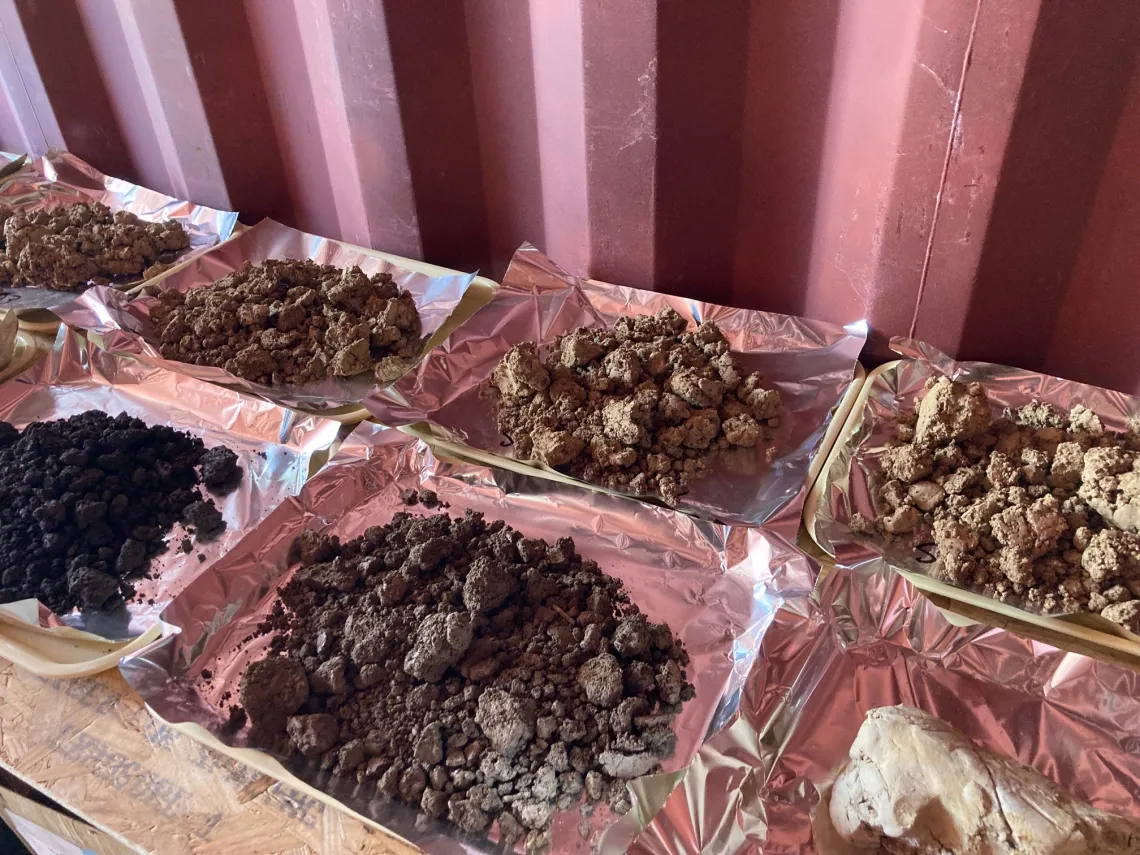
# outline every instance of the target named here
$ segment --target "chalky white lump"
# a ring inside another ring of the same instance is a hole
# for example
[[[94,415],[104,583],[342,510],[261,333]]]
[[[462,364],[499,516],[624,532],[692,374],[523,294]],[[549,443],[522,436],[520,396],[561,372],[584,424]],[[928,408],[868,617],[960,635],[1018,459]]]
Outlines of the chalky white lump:
[[[831,790],[829,801],[824,806],[839,837],[860,849],[928,855],[1004,855],[1009,852],[1042,855],[1092,853],[1140,853],[1140,825],[1119,816],[1100,811],[1069,796],[1037,771],[974,745],[966,736],[933,716],[913,708],[898,706],[870,709],[850,749],[849,756]]]

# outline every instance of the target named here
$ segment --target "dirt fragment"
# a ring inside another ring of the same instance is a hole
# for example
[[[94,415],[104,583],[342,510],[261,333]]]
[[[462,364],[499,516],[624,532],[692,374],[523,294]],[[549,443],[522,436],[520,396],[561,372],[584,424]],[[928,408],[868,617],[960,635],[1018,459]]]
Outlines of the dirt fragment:
[[[570,810],[583,798],[628,810],[625,780],[655,771],[677,748],[670,725],[694,690],[685,678],[686,652],[666,625],[650,623],[630,601],[621,583],[578,555],[569,537],[550,544],[473,513],[420,517],[401,510],[390,522],[346,543],[313,532],[301,536],[293,551],[305,562],[281,590],[279,600],[257,634],[271,634],[269,657],[248,667],[240,683],[242,705],[251,715],[253,741],[287,758],[291,754],[315,775],[322,768],[356,782],[358,795],[404,800],[421,811],[421,821],[445,818],[469,833],[484,833],[496,824],[504,840],[526,839],[528,847],[544,847],[555,810]],[[629,669],[645,672],[638,682],[624,678]]]
[[[933,539],[943,578],[974,591],[1042,613],[1095,612],[1135,631],[1140,607],[1140,460],[1133,431],[1119,434],[1106,430],[1095,413],[1078,404],[1068,413],[1038,401],[995,417],[980,384],[963,385],[941,376],[930,381],[914,416],[902,416],[896,426],[896,440],[882,455],[883,478],[874,489],[880,516],[873,521],[856,514],[851,527],[860,535],[886,539]]]
[[[1122,626],[1134,634],[1140,634],[1140,601],[1136,600],[1106,606],[1102,612],[1102,616]]]
[[[667,307],[655,315],[620,318],[613,330],[581,328],[559,337],[544,362],[534,342],[520,343],[507,352],[493,371],[486,392],[493,398],[497,427],[513,442],[516,453],[607,488],[659,498],[675,506],[695,478],[702,476],[712,455],[735,448],[750,448],[772,439],[780,406],[779,391],[764,388],[759,374],[745,374],[716,323],[706,322],[689,332],[681,315]]]
[[[201,461],[202,481],[210,492],[220,494],[229,493],[239,484],[242,476],[242,471],[238,463],[238,457],[234,452],[227,448],[219,446],[207,451],[203,456]]]
[[[275,656],[251,663],[243,674],[239,687],[241,705],[249,718],[256,726],[268,731],[276,730],[286,725],[286,717],[297,711],[309,696],[309,688],[304,668],[297,661],[284,657]],[[301,743],[307,743],[309,739],[308,728],[294,726],[294,734]]]
[[[945,377],[939,377],[927,391],[919,406],[917,423],[915,427],[915,442],[921,447],[929,448],[953,440],[965,441],[971,439],[987,429],[991,421],[991,414],[984,390],[979,383],[966,385],[952,381]]]
[[[163,290],[150,313],[158,348],[165,358],[196,365],[219,367],[252,382],[275,386],[312,384],[330,377],[347,378],[370,372],[377,382],[386,383],[404,374],[420,355],[424,341],[419,314],[411,295],[395,285],[390,274],[365,275],[359,267],[341,268],[305,260],[271,260],[244,267],[211,284],[183,292]]]
[[[163,269],[162,261],[172,261],[177,254],[189,248],[189,237],[180,223],[173,221],[147,222],[126,211],[111,212],[103,203],[91,202],[36,211],[16,212],[3,222],[4,247],[0,257],[0,285],[19,287],[39,287],[60,291],[79,292],[93,284],[152,277]]]
[[[310,756],[317,756],[329,750],[336,742],[339,726],[334,716],[324,714],[290,716],[287,720],[286,727],[290,740],[303,755]]]

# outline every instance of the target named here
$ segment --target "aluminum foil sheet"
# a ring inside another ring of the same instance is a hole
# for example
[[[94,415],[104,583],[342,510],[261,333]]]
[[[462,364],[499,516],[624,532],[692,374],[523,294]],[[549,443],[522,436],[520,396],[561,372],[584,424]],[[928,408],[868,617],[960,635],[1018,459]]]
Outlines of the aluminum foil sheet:
[[[653,621],[666,621],[685,643],[692,660],[687,672],[697,692],[673,726],[679,737],[677,752],[662,774],[634,782],[635,810],[618,822],[600,807],[591,821],[595,833],[606,827],[606,840],[630,840],[674,786],[678,775],[709,735],[731,716],[763,633],[780,601],[770,590],[777,586],[806,595],[815,573],[805,555],[773,546],[760,530],[728,527],[627,499],[520,474],[496,483],[484,467],[436,459],[426,445],[398,431],[363,422],[355,430],[330,464],[235,548],[192,583],[163,613],[164,638],[121,663],[121,672],[152,709],[168,722],[201,724],[229,745],[244,746],[243,737],[223,733],[222,694],[236,694],[245,665],[265,654],[268,635],[240,645],[270,610],[279,587],[291,576],[288,549],[302,529],[320,529],[349,539],[407,509],[399,495],[404,488],[433,489],[455,515],[471,507],[537,538],[573,537],[579,551],[625,583],[634,600]],[[432,852],[487,851],[488,841],[450,838],[448,828],[415,829],[413,810],[398,804],[378,805],[350,792],[329,791],[334,797]],[[558,852],[589,852],[590,844],[579,836],[577,810],[556,815],[553,838]],[[210,681],[200,680],[204,668],[212,672]]]
[[[155,287],[185,291],[211,283],[241,268],[247,262],[255,264],[274,258],[306,259],[338,267],[358,266],[369,276],[386,271],[396,284],[410,292],[419,311],[424,336],[429,339],[451,315],[474,278],[474,273],[433,276],[398,266],[368,251],[337,241],[304,233],[267,218],[252,228],[163,279]],[[113,352],[135,355],[148,363],[204,380],[247,391],[284,406],[315,410],[329,409],[360,402],[367,394],[387,398],[390,384],[378,385],[370,373],[347,380],[330,379],[304,387],[269,387],[247,381],[220,368],[193,365],[163,358],[155,344],[148,313],[157,300],[152,296],[129,296],[111,288],[102,287],[89,290],[75,301],[56,310],[64,322],[100,335],[103,346]]]
[[[225,445],[236,453],[244,473],[240,486],[226,497],[212,496],[228,525],[224,533],[210,543],[197,544],[188,555],[176,547],[185,534],[180,524],[169,535],[170,551],[153,559],[154,578],[137,581],[138,598],[117,611],[55,614],[39,604],[40,626],[69,625],[114,641],[137,637],[155,624],[161,611],[190,581],[228,551],[285,498],[296,494],[308,478],[316,454],[327,451],[338,437],[339,423],[295,412],[93,348],[75,331],[62,327],[51,353],[26,372],[0,386],[0,419],[21,428],[32,422],[64,418],[94,409],[116,415],[124,412],[152,424],[167,424],[201,438],[208,447]]]
[[[229,238],[237,223],[237,213],[221,211],[179,200],[120,179],[107,176],[70,153],[53,150],[0,182],[0,209],[17,210],[39,210],[92,201],[104,203],[113,211],[126,210],[147,221],[176,220],[184,226],[190,239],[190,248],[177,259],[185,261]],[[20,309],[53,308],[76,299],[74,293],[39,288],[0,288],[0,307]],[[130,287],[138,281],[122,283],[120,287]]]
[[[779,454],[770,465],[765,458],[767,445],[725,453],[711,459],[708,475],[696,481],[680,508],[731,523],[762,524],[788,508],[797,517],[804,498],[806,474],[834,410],[852,380],[855,364],[868,332],[864,321],[842,327],[780,314],[730,308],[679,297],[572,277],[534,247],[525,244],[515,255],[495,298],[442,344],[418,369],[395,385],[404,405],[374,396],[363,403],[380,422],[397,425],[426,421],[448,438],[486,452],[511,456],[510,442],[496,429],[491,400],[479,394],[501,357],[516,343],[535,340],[545,358],[557,336],[581,326],[612,327],[621,316],[651,314],[669,305],[690,321],[716,320],[747,370],[757,370],[782,393],[783,408],[775,442]]]
[[[862,413],[851,413],[848,430],[837,439],[835,453],[828,469],[819,476],[825,479],[823,495],[815,518],[809,521],[814,539],[841,564],[850,566],[880,554],[904,569],[939,579],[940,563],[935,554],[933,537],[924,537],[921,529],[913,540],[901,541],[889,546],[853,535],[850,528],[850,517],[858,511],[873,519],[879,515],[873,493],[882,480],[881,459],[893,435],[895,417],[913,409],[915,401],[923,395],[925,381],[941,374],[963,382],[981,382],[996,413],[1035,401],[1047,402],[1067,410],[1081,403],[1098,414],[1106,429],[1123,431],[1129,419],[1140,413],[1140,399],[1109,390],[1015,368],[980,362],[957,362],[926,343],[907,339],[894,339],[891,347],[903,357],[869,380],[867,403]]]
[[[872,560],[850,571],[833,570],[812,599],[790,602],[778,612],[764,637],[734,723],[702,748],[684,780],[629,851],[673,855],[700,851],[728,855],[822,852],[812,832],[821,792],[842,764],[868,709],[899,704],[914,706],[943,719],[984,747],[1029,764],[1074,795],[1102,809],[1140,819],[1140,674],[980,625],[959,628],[882,560]]]

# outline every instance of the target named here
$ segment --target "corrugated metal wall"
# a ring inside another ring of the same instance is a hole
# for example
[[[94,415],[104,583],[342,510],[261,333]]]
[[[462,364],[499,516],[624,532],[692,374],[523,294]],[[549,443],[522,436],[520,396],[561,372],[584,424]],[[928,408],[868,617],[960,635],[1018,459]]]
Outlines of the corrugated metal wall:
[[[963,357],[994,359],[1140,392],[1135,276],[1140,248],[1140,4],[1127,0],[660,0],[0,0],[0,26],[7,48],[0,59],[0,145],[8,149],[68,148],[101,169],[170,193],[362,244],[500,276],[515,246],[529,239],[573,271],[609,280],[839,321],[867,316],[877,332],[871,355],[885,356],[884,336],[914,334]]]

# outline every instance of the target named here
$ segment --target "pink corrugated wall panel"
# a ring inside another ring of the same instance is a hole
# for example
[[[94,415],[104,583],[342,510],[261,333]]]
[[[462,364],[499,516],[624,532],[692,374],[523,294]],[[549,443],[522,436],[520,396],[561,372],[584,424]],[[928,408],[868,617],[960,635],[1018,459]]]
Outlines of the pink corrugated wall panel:
[[[529,239],[576,273],[720,301],[845,321],[864,316],[874,325],[870,358],[886,358],[888,336],[916,334],[961,357],[999,360],[1140,392],[1134,280],[1140,259],[1140,7],[1132,0],[1102,0],[1093,15],[1079,0],[819,0],[804,4],[774,0],[428,0],[0,0],[0,145],[11,151],[66,147],[104,170],[204,204],[236,207],[249,222],[265,215],[337,238],[500,276],[515,246]]]

